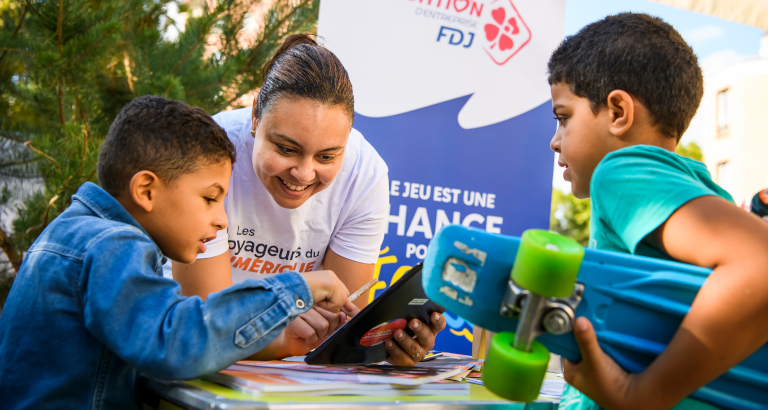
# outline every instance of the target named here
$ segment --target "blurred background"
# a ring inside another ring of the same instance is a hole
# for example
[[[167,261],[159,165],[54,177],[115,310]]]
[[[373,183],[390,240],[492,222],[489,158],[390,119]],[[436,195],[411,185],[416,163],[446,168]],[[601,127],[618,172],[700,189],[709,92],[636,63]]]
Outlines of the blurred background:
[[[45,226],[69,205],[71,196],[84,181],[94,181],[97,152],[113,118],[124,104],[139,95],[152,94],[183,100],[212,114],[223,110],[250,106],[260,86],[262,66],[287,35],[299,32],[315,32],[320,0],[111,0],[62,0],[58,1],[0,0],[0,249],[0,309],[26,251]],[[768,103],[768,36],[768,2],[757,0],[567,0],[565,34],[573,34],[588,23],[622,11],[643,12],[660,17],[673,25],[693,48],[704,71],[705,95],[697,114],[679,146],[678,153],[705,163],[715,181],[731,193],[739,206],[768,185],[768,141],[760,124]],[[589,234],[590,201],[572,197],[568,183],[562,180],[562,172],[554,163],[551,228],[586,245]]]

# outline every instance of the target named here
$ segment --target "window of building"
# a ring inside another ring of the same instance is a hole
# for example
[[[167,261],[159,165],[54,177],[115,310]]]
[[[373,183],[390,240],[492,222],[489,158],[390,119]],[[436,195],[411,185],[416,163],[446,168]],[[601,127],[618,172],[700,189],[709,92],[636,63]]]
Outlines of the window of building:
[[[718,133],[725,133],[730,131],[731,120],[730,113],[731,109],[730,104],[730,89],[725,89],[718,92],[717,97],[717,121]]]
[[[730,163],[729,161],[725,161],[717,164],[717,172],[716,176],[718,185],[719,185],[726,190],[730,190],[731,180],[730,181],[731,176]]]

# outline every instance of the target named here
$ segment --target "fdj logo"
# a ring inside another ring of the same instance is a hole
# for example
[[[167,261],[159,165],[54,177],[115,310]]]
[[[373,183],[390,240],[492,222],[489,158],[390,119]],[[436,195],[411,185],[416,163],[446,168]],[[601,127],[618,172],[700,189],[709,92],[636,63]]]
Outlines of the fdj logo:
[[[472,45],[475,33],[471,32],[464,33],[463,31],[457,29],[441,26],[437,38],[437,42],[440,42],[443,37],[447,37],[448,44],[456,46],[461,45],[466,49]],[[465,43],[465,36],[468,39]]]
[[[486,23],[484,27],[486,42],[483,47],[486,52],[496,64],[503,65],[508,61],[530,41],[531,37],[531,32],[518,12],[511,0],[493,0],[490,4],[491,13],[486,15]]]

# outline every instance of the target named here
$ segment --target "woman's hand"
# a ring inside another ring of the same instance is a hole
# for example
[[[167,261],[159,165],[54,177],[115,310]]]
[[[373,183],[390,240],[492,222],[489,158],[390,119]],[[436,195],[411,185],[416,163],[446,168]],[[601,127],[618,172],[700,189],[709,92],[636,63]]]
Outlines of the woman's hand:
[[[446,326],[446,322],[443,316],[436,312],[432,314],[430,326],[416,319],[411,320],[408,325],[413,331],[415,336],[411,337],[402,330],[399,329],[394,332],[394,340],[387,340],[384,345],[391,356],[386,360],[393,365],[402,366],[412,366],[421,361],[434,346],[436,334],[443,330]]]

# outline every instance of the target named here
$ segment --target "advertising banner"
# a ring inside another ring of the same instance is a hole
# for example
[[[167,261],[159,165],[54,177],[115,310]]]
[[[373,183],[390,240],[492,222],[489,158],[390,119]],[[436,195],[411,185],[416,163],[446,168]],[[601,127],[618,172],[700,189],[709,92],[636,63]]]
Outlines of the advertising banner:
[[[530,228],[548,229],[554,156],[548,144],[557,127],[552,112],[545,67],[550,54],[563,38],[565,0],[321,0],[318,31],[322,43],[337,55],[349,72],[354,87],[356,115],[354,125],[376,149],[389,166],[390,190],[390,212],[388,228],[375,272],[379,280],[372,293],[372,299],[425,257],[428,243],[441,226],[459,224],[515,236]],[[435,349],[467,354],[471,351],[472,324],[447,311],[448,328],[439,335]]]

